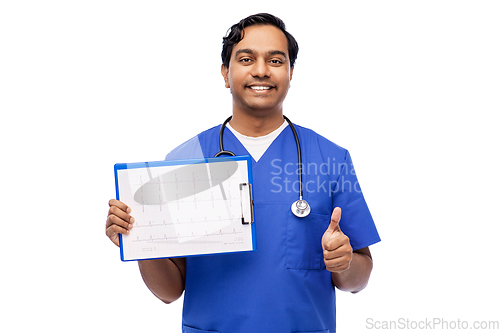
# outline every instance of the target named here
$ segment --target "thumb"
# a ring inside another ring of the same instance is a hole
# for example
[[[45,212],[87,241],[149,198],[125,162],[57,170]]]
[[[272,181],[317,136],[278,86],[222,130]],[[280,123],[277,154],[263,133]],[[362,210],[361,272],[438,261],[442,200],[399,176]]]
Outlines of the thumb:
[[[327,230],[331,233],[332,233],[332,236],[337,236],[339,233],[340,235],[340,229],[338,225],[340,221],[341,215],[341,208],[336,206],[332,213],[330,222],[329,226]]]

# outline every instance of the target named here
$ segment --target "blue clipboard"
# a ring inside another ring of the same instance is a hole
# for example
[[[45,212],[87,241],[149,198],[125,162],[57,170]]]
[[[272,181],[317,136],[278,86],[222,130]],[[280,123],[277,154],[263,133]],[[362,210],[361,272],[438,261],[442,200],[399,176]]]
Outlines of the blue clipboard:
[[[119,163],[114,166],[116,198],[128,205],[135,220],[134,226],[128,235],[120,235],[120,252],[122,261],[142,260],[252,251],[256,250],[255,227],[253,215],[252,165],[250,156],[243,156],[130,163]]]

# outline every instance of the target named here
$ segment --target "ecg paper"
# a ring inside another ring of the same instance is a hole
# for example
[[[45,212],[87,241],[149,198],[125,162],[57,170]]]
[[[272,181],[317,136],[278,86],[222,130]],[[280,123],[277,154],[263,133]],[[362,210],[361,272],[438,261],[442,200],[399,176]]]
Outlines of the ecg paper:
[[[123,261],[173,257],[245,251],[255,250],[254,227],[250,221],[253,217],[253,204],[251,196],[251,162],[248,156],[194,160],[115,164],[115,175],[117,198],[129,206],[135,221],[129,235],[120,235],[121,257]]]

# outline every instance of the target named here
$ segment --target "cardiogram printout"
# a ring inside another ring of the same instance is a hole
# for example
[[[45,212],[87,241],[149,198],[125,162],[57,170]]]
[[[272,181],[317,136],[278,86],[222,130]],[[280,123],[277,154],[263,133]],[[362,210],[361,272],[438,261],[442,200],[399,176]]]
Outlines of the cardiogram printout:
[[[255,250],[255,228],[253,224],[253,213],[251,159],[249,156],[238,156],[201,159],[115,164],[115,179],[117,199],[128,205],[135,220],[129,235],[120,235],[121,260],[125,261],[247,251]]]

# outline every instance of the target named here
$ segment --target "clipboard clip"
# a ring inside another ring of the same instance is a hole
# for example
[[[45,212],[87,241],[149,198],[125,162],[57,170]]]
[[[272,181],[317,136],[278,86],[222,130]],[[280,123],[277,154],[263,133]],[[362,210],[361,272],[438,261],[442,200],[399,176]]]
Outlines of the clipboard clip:
[[[239,183],[240,194],[241,200],[242,224],[252,224],[254,221],[254,217],[253,208],[254,204],[252,196],[252,185],[249,183]],[[248,190],[244,190],[245,186]]]

